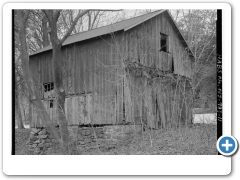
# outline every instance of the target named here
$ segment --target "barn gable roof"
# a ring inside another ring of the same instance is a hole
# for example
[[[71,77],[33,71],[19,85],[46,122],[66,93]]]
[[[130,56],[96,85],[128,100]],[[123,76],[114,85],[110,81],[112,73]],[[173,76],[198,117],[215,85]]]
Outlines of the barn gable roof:
[[[182,35],[180,31],[172,17],[168,10],[160,10],[150,13],[146,14],[136,17],[125,20],[112,24],[94,29],[89,31],[85,31],[80,33],[69,36],[63,43],[63,46],[77,42],[78,42],[96,37],[104,35],[118,31],[122,30],[126,31],[160,14],[165,11],[167,11],[169,16],[173,22],[174,25],[180,33],[180,36],[187,47],[189,47],[186,41]],[[34,55],[42,52],[47,51],[52,49],[52,45],[49,45],[31,54],[32,55]],[[193,56],[193,54],[190,49],[190,52]]]

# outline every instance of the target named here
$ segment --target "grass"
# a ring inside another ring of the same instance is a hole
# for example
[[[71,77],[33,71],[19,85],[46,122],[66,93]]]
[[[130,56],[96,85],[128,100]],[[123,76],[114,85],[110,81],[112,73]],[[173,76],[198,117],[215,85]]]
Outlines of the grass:
[[[216,143],[217,139],[217,129],[216,125],[210,124],[200,124],[198,125],[194,125],[191,127],[176,128],[172,128],[167,130],[159,129],[160,130],[145,131],[142,133],[137,133],[133,132],[129,134],[128,138],[122,143],[115,148],[106,149],[106,148],[90,150],[83,152],[78,151],[76,144],[77,143],[71,140],[69,154],[80,155],[217,155]],[[26,142],[28,138],[30,131],[29,129],[20,130],[16,129],[16,139],[15,143],[16,147],[16,154],[26,155],[29,154],[33,154],[28,149]],[[57,155],[61,154],[59,147],[56,143],[52,150],[46,153],[49,155]]]

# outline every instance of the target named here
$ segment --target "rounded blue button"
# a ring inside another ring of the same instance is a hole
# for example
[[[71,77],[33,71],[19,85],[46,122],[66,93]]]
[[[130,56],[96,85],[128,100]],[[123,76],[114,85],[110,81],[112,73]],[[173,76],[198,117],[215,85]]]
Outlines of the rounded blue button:
[[[219,152],[223,155],[228,156],[233,155],[236,151],[238,147],[238,143],[236,139],[232,136],[221,136],[218,140],[216,146],[217,144],[217,148]]]

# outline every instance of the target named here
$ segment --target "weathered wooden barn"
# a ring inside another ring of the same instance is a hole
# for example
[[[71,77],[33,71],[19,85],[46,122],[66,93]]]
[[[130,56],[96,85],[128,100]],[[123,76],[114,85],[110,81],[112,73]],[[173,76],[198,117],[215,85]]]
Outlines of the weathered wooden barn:
[[[191,82],[192,68],[194,57],[179,29],[170,14],[168,10],[160,10],[154,12],[81,33],[72,35],[64,42],[62,47],[64,64],[62,68],[63,76],[63,83],[67,95],[65,101],[65,113],[69,125],[94,124],[122,124],[126,123],[139,124],[145,124],[151,127],[157,128],[161,127],[174,126],[191,122]],[[52,46],[47,46],[34,53],[30,57],[30,66],[33,76],[38,81],[38,88],[45,106],[53,122],[57,123],[55,103],[54,85],[51,64]],[[42,124],[36,112],[33,114],[35,125]]]

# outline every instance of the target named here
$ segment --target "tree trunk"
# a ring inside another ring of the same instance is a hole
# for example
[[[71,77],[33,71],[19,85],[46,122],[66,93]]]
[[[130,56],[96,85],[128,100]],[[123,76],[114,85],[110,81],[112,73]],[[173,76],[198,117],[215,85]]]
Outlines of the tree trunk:
[[[29,102],[28,111],[29,115],[28,113],[28,119],[30,127],[34,127],[33,122],[34,124],[33,119],[33,107],[31,106],[33,106],[30,96],[29,97]]]
[[[65,35],[62,39],[58,39],[58,33],[57,22],[60,15],[60,10],[54,12],[53,10],[43,10],[47,18],[51,29],[50,33],[50,37],[52,45],[52,66],[54,83],[55,83],[54,87],[56,96],[57,112],[57,116],[60,129],[61,139],[63,144],[62,149],[64,154],[68,154],[68,143],[69,137],[67,125],[67,121],[65,115],[65,91],[63,86],[62,75],[62,53],[61,48],[62,44],[67,38],[70,35],[78,20],[78,19],[90,11],[91,10],[86,10],[78,14],[71,26]]]
[[[22,118],[20,107],[19,100],[19,95],[17,81],[16,72],[15,74],[15,116],[17,120],[18,129],[22,129],[24,128]]]
[[[16,102],[15,106],[16,110],[15,108],[16,112],[16,117],[17,121],[18,129],[24,129],[22,118],[21,113],[19,106],[19,104],[20,103]],[[17,101],[19,100],[14,100]]]
[[[25,32],[26,26],[26,22],[28,18],[29,11],[27,9],[25,12],[22,10],[18,10],[17,13],[18,13],[19,33],[19,38],[21,43],[20,47],[21,61],[21,65],[23,72],[24,76],[23,76],[27,85],[29,93],[34,105],[36,108],[39,116],[43,122],[50,134],[52,134],[55,139],[61,144],[62,144],[62,142],[56,129],[51,121],[50,117],[47,112],[42,102],[38,93],[37,87],[35,87],[35,84],[37,84],[33,79],[30,71],[29,64],[29,57],[27,49],[26,36],[26,30]]]
[[[20,105],[21,109],[22,107],[23,115],[23,121],[26,126],[27,123],[26,110],[24,106],[25,105]]]
[[[60,129],[61,138],[63,143],[63,153],[66,154],[68,153],[68,145],[69,135],[67,126],[67,122],[65,114],[65,91],[63,86],[62,75],[62,59],[61,44],[53,44],[52,66],[54,74],[53,75],[55,84],[54,87],[56,95],[57,112],[57,116]]]
[[[24,128],[22,118],[21,112],[19,104],[18,90],[17,92],[16,90],[15,95],[15,109],[16,113],[15,111],[17,121],[18,129],[23,129]]]
[[[42,19],[42,33],[43,47],[45,47],[49,45],[50,44],[48,36],[48,28],[47,23],[48,21],[46,15],[44,15]]]

